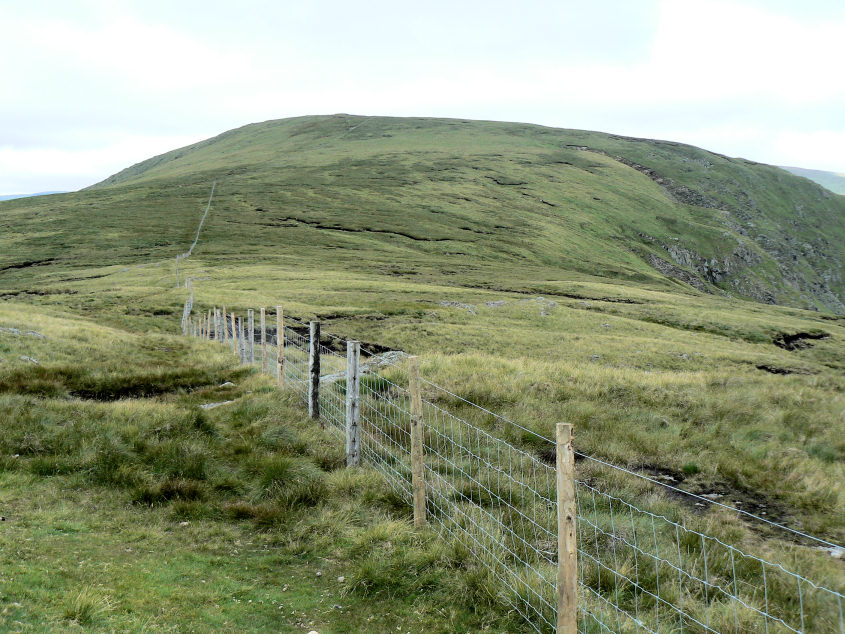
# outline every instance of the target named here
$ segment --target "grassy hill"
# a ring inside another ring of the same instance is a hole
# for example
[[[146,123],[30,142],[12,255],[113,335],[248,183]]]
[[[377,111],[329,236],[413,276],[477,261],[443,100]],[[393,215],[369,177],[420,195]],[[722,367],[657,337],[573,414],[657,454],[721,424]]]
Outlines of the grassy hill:
[[[240,243],[242,255],[307,244],[306,257],[313,261],[340,257],[357,270],[394,270],[399,274],[445,278],[458,272],[476,284],[520,287],[577,275],[662,289],[676,288],[751,298],[766,302],[845,313],[845,202],[822,188],[772,167],[724,157],[685,145],[525,125],[447,120],[371,118],[340,115],[282,120],[250,125],[135,165],[86,191],[52,199],[6,203],[1,211],[5,237],[0,268],[56,258],[72,265],[102,261],[133,262],[140,258],[175,256],[194,227],[194,202],[217,179],[216,222],[209,225],[205,248]],[[67,252],[81,237],[87,260]]]
[[[837,173],[828,171],[794,167],[785,167],[781,168],[794,174],[811,180],[823,186],[836,194],[845,195],[845,174]]]
[[[309,510],[261,516],[261,468],[241,470],[239,454],[261,462],[269,451],[262,438],[278,420],[296,430],[302,424],[287,396],[229,366],[206,344],[189,344],[176,337],[189,276],[194,282],[196,311],[225,304],[229,310],[283,304],[289,315],[323,321],[323,330],[418,354],[424,377],[550,437],[558,420],[575,424],[577,449],[648,474],[668,474],[681,486],[833,540],[845,540],[845,402],[845,320],[842,308],[843,199],[780,169],[723,157],[683,145],[513,124],[339,116],[283,120],[251,125],[141,163],[79,193],[0,203],[0,346],[0,398],[15,433],[0,448],[0,495],[27,514],[25,490],[37,490],[58,514],[64,486],[105,496],[96,534],[104,540],[110,516],[126,522],[149,522],[167,548],[176,550],[173,521],[207,521],[193,537],[197,549],[219,531],[260,548],[277,546],[294,526],[300,535],[318,533]],[[341,537],[342,548],[309,552],[344,566],[371,551],[384,568],[364,557],[374,587],[393,576],[428,579],[431,585],[408,587],[378,609],[412,618],[414,601],[434,588],[441,598],[455,592],[486,610],[491,597],[442,581],[467,564],[413,546],[421,562],[391,559],[383,526],[370,532],[371,547],[352,547],[364,536],[354,527]],[[68,410],[81,421],[106,420],[113,441],[128,418],[144,443],[122,437],[120,460],[142,467],[140,480],[111,485],[91,478],[99,432],[86,426],[83,446],[59,444]],[[725,529],[747,549],[796,567],[831,587],[841,588],[840,561],[738,520]],[[155,499],[149,515],[123,508],[145,490],[154,497],[168,478],[186,480],[202,491],[202,500]],[[174,463],[158,445],[167,441],[210,452],[202,478],[169,472]],[[214,434],[187,426],[202,400],[232,399],[239,414],[213,409]],[[479,629],[486,616],[461,607],[418,628]],[[299,453],[329,475],[322,504],[352,521],[329,464]],[[401,510],[374,498],[359,527],[404,520]],[[135,405],[152,408],[179,437],[166,438],[131,418]],[[231,584],[264,590],[267,563],[258,558]],[[217,623],[214,594],[203,617],[155,616],[155,624]],[[215,180],[214,200],[193,256],[176,266],[175,257],[191,245]],[[119,592],[121,607],[103,619],[120,629],[127,614],[145,612]],[[68,583],[51,604],[59,624],[76,597]],[[39,593],[20,599],[19,620],[36,619]],[[232,533],[229,507],[240,503],[251,524]],[[26,435],[32,411],[50,414],[37,435]],[[695,508],[696,520],[719,528],[725,518]],[[343,631],[343,619],[328,611],[324,622],[331,631]],[[293,543],[283,566],[302,572]],[[513,628],[494,610],[491,622],[496,630]],[[40,520],[32,509],[28,537],[36,538]],[[39,331],[46,339],[13,334],[8,328]],[[219,386],[228,378],[239,386],[229,396]],[[218,485],[229,476],[240,482],[234,491]],[[225,612],[240,627],[248,616]],[[368,584],[346,590],[358,598]]]

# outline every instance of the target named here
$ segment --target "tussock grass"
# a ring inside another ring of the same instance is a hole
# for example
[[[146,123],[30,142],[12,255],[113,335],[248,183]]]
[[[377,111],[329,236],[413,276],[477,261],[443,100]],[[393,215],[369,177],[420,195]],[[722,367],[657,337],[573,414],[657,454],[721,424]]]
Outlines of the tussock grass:
[[[82,588],[76,596],[68,603],[63,612],[62,618],[83,626],[90,626],[103,619],[113,608],[107,596],[103,594],[101,590],[90,586]]]
[[[0,441],[0,508],[32,540],[37,537],[44,550],[23,555],[3,547],[21,534],[0,534],[0,565],[17,573],[0,578],[0,592],[17,600],[0,615],[24,626],[39,624],[55,630],[73,626],[101,629],[164,627],[227,629],[233,617],[240,629],[297,627],[308,611],[310,620],[349,628],[348,615],[318,607],[327,590],[313,587],[315,561],[330,580],[342,576],[348,581],[334,583],[335,600],[350,605],[365,601],[372,608],[354,609],[353,630],[395,622],[429,631],[472,630],[493,622],[501,631],[518,631],[518,625],[502,610],[479,615],[470,603],[455,603],[445,616],[434,607],[447,604],[454,589],[455,570],[443,541],[433,533],[413,531],[407,504],[388,487],[380,475],[368,469],[346,469],[343,443],[336,435],[305,419],[296,398],[271,388],[269,378],[245,372],[211,346],[190,346],[187,363],[214,368],[213,381],[189,393],[174,384],[168,392],[142,398],[91,400],[60,392],[61,396],[14,391],[12,382],[0,389],[0,415],[6,423]],[[131,389],[133,380],[145,381],[143,369],[109,368],[107,356],[88,365],[88,370]],[[72,580],[37,577],[31,562],[43,557],[58,571],[74,570]],[[198,403],[219,398],[221,379],[233,379],[236,385],[225,388],[230,405],[203,412]],[[69,318],[53,344],[73,346],[76,327],[83,331],[88,325]],[[44,546],[52,535],[79,535],[82,541],[66,546]],[[281,588],[280,575],[294,571],[297,588],[291,595]],[[263,547],[240,555],[242,541],[263,541]],[[230,605],[250,595],[253,605],[242,612]],[[143,339],[139,337],[125,350],[144,355]],[[233,584],[226,581],[245,566],[250,576]],[[136,549],[150,554],[143,567],[135,568]],[[36,491],[43,498],[33,505],[23,491]],[[226,598],[215,593],[220,584],[228,585]],[[215,581],[209,596],[202,579]],[[179,357],[168,360],[174,367],[186,361]],[[202,538],[187,537],[192,530],[202,531]],[[271,593],[276,598],[265,608],[262,604]],[[190,608],[196,599],[205,608]]]

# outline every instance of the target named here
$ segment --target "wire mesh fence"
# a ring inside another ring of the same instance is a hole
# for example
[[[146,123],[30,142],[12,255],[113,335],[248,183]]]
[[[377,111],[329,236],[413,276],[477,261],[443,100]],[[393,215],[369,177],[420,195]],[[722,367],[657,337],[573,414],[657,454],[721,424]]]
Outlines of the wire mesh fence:
[[[580,453],[582,460],[575,482],[577,529],[578,632],[845,632],[845,595],[787,567],[732,545],[724,535],[697,529],[696,519],[681,512],[675,517],[654,509],[655,492],[634,496],[607,485],[620,474],[646,480],[642,475]],[[554,441],[425,380],[425,398],[421,398],[422,446],[427,520],[477,560],[500,597],[537,632],[555,631],[558,614],[558,505]],[[413,499],[412,448],[413,405],[406,369],[399,364],[378,364],[374,357],[360,365],[360,459],[382,473],[395,492],[410,503]],[[308,403],[310,338],[306,324],[284,327],[281,347],[276,330],[265,331],[266,351],[256,355],[262,370],[276,376],[281,370],[286,387]],[[320,355],[319,408],[321,422],[341,431],[347,427],[347,358],[337,352],[346,342],[330,334],[312,347]],[[251,363],[247,344],[262,341],[262,334],[229,319],[223,337],[241,334],[231,344],[244,363]],[[492,433],[504,424],[531,439],[530,448],[519,447]],[[816,545],[836,545],[788,528]],[[737,510],[714,502],[714,512],[730,513]]]

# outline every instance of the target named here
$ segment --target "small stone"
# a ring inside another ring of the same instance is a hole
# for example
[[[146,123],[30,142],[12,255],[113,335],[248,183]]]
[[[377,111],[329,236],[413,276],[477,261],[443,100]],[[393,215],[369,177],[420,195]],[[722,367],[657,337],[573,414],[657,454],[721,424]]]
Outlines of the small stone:
[[[184,521],[179,523],[179,526],[185,527],[189,526],[190,522],[186,521]]]
[[[342,605],[337,604],[333,605],[333,609],[340,611],[342,611],[343,607],[341,606]]]
[[[290,587],[286,584],[282,587],[281,591],[283,592],[287,592],[289,588]]]
[[[209,403],[200,405],[201,409],[208,410],[213,409],[220,406],[229,404],[235,402],[231,400],[226,400],[228,401]]]
[[[339,576],[337,579],[338,583],[344,583],[345,581],[345,577],[343,576]]]
[[[316,570],[316,575],[317,577],[321,577],[323,573],[322,572],[318,570],[317,572]]]
[[[235,384],[229,381],[225,381],[227,382],[222,383],[219,387],[223,388],[224,387],[231,387]]]

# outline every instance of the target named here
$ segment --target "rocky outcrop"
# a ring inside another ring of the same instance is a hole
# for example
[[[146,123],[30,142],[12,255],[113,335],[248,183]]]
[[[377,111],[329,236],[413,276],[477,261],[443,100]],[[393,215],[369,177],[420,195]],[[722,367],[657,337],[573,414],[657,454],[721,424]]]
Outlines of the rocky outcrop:
[[[683,204],[724,211],[724,225],[737,235],[753,240],[756,249],[741,241],[729,255],[707,258],[679,242],[672,244],[659,244],[678,267],[672,267],[668,262],[651,254],[647,258],[650,264],[664,275],[684,281],[701,290],[702,281],[765,303],[777,303],[785,298],[784,292],[794,291],[807,302],[806,308],[815,310],[817,302],[840,314],[845,313],[845,300],[832,289],[841,287],[842,263],[832,254],[836,251],[823,236],[814,241],[798,242],[785,227],[775,227],[765,231],[757,225],[757,217],[761,212],[760,204],[734,180],[719,191],[737,200],[736,204],[729,205],[713,197],[661,175],[654,169],[630,160],[620,155],[612,155],[600,150],[590,150],[608,156],[645,175],[660,186],[670,199]],[[779,279],[761,279],[750,270],[748,275],[742,275],[746,269],[751,269],[762,262],[765,253],[778,264]],[[699,159],[688,159],[698,162],[707,170],[713,164]],[[804,209],[796,205],[796,214],[801,217]],[[657,242],[653,237],[640,235],[651,242]]]

